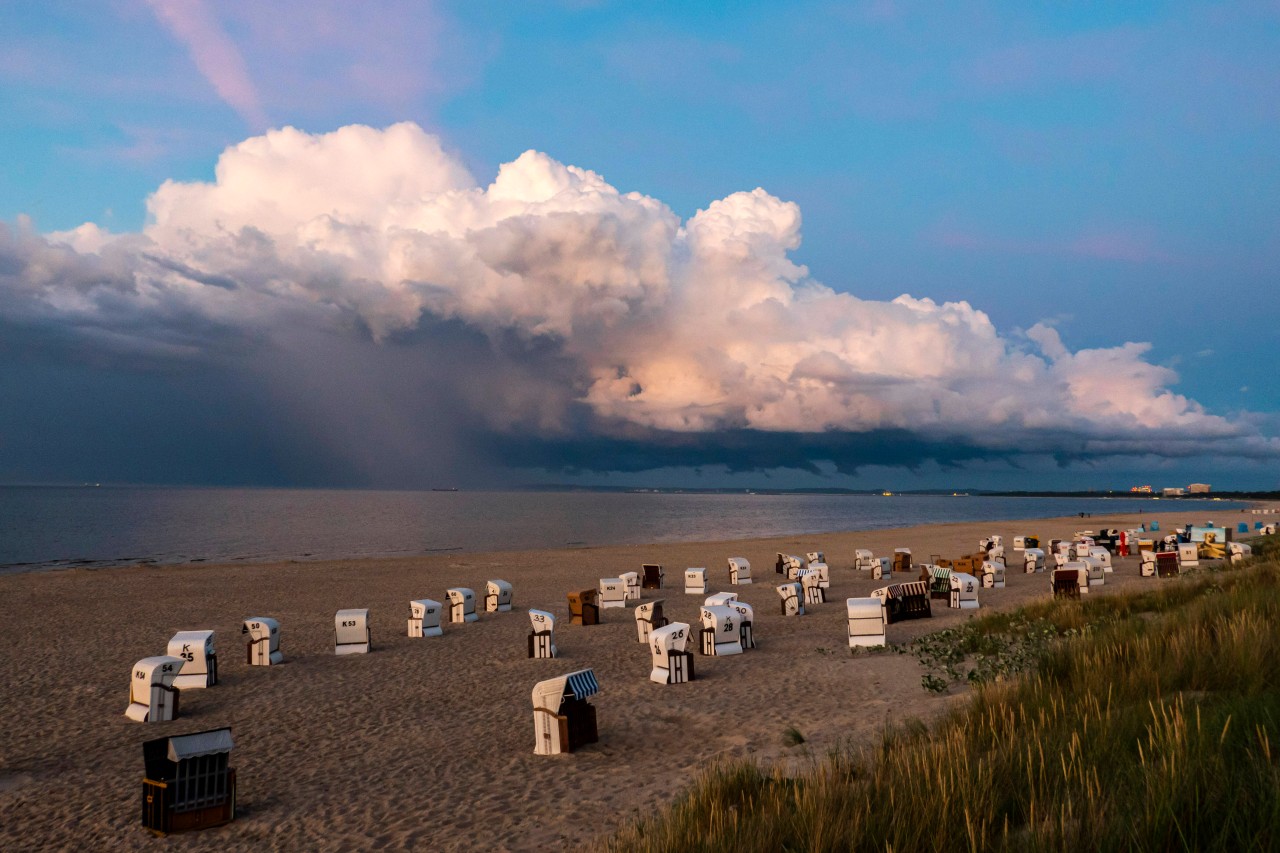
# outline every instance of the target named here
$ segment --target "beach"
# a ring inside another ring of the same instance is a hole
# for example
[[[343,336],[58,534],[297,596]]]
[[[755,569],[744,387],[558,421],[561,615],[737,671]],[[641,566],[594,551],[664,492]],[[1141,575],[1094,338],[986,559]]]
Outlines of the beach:
[[[803,765],[839,745],[872,745],[884,726],[934,718],[966,693],[928,694],[920,686],[921,669],[911,656],[888,652],[849,654],[844,600],[887,584],[852,568],[855,548],[883,555],[909,547],[916,562],[970,554],[987,534],[1003,535],[1010,564],[1006,588],[978,592],[982,610],[961,612],[934,601],[933,617],[888,626],[888,641],[897,645],[995,609],[1007,609],[1050,596],[1050,573],[1023,575],[1011,543],[1016,534],[1067,539],[1078,529],[1128,528],[1158,520],[1162,534],[1188,522],[1229,527],[1275,517],[1196,506],[1152,513],[1010,522],[985,522],[723,542],[457,554],[378,560],[79,569],[0,576],[0,600],[4,605],[0,747],[0,849],[366,850],[410,848],[522,850],[580,846],[673,800],[701,768],[746,756],[768,764]],[[570,626],[566,595],[647,563],[665,566],[667,589],[643,591],[643,601],[663,598],[668,619],[696,624],[703,597],[683,594],[681,573],[688,566],[707,567],[708,593],[730,590],[755,608],[756,649],[732,658],[697,657],[692,683],[666,686],[649,682],[649,649],[637,641],[633,608],[604,610],[600,626]],[[239,813],[230,825],[158,841],[138,824],[143,740],[225,726],[234,730]],[[130,668],[140,658],[163,653],[174,632],[215,629],[220,683],[211,689],[182,691],[179,720],[145,726],[125,719]],[[600,741],[570,755],[535,756],[530,693],[536,682],[587,667],[595,669]],[[446,587],[471,587],[481,608],[486,580],[502,578],[514,586],[514,610],[445,628],[440,638],[406,637],[409,599],[445,599]],[[831,571],[827,601],[800,618],[780,614],[775,555],[823,550]],[[272,667],[248,667],[240,625],[251,616],[279,619],[285,663]],[[333,655],[333,612],[345,608],[369,608],[374,651],[367,655]],[[530,606],[555,613],[558,659],[530,660],[526,652]],[[1167,582],[1139,576],[1137,558],[1119,558],[1098,594]],[[747,557],[756,583],[730,587],[726,557]],[[800,746],[783,738],[790,727],[804,735]]]

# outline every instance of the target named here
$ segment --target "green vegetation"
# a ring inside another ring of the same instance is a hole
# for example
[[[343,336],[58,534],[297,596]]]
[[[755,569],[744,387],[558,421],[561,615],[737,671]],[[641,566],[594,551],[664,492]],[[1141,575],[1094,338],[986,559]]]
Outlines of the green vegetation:
[[[933,650],[938,677],[975,683],[972,699],[930,728],[918,722],[886,733],[880,745],[866,754],[840,750],[795,779],[744,762],[712,770],[666,812],[628,827],[602,846],[612,851],[1061,850],[1271,850],[1280,847],[1280,612],[1280,567],[1274,562],[1280,542],[1261,542],[1254,565],[1151,586],[1150,590],[1077,602],[1049,601],[1011,613],[992,614],[952,639],[967,650],[960,660]],[[982,654],[1005,663],[982,663]]]

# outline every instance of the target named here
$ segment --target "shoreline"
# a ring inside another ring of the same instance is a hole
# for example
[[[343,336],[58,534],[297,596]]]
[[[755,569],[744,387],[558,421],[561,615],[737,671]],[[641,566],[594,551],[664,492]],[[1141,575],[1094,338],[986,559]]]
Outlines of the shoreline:
[[[239,818],[228,826],[173,838],[184,849],[363,849],[371,846],[511,849],[580,845],[675,797],[710,762],[746,758],[795,767],[839,744],[871,744],[885,725],[934,718],[966,692],[934,697],[921,689],[915,659],[891,652],[849,655],[844,601],[885,584],[851,568],[854,548],[911,548],[915,561],[971,553],[984,535],[1062,537],[1075,531],[1159,521],[1163,532],[1194,517],[1186,506],[1166,512],[997,522],[958,522],[902,528],[724,541],[461,553],[380,559],[221,564],[134,565],[105,571],[77,568],[0,575],[0,599],[9,605],[3,631],[11,652],[0,658],[0,675],[10,687],[0,698],[0,846],[9,851],[59,845],[137,849],[151,839],[137,822],[142,741],[230,724],[237,744],[230,758],[239,778]],[[733,658],[696,657],[696,681],[671,687],[648,683],[649,653],[636,639],[633,608],[603,611],[603,625],[569,626],[565,594],[644,563],[664,564],[669,588],[644,591],[643,601],[664,598],[669,619],[695,623],[703,597],[683,594],[679,577],[685,566],[707,566],[708,593],[732,589],[755,608],[758,649]],[[174,723],[141,725],[125,720],[129,667],[141,657],[162,653],[172,633],[199,628],[216,630],[220,685],[182,694],[182,716]],[[585,667],[596,670],[600,742],[568,756],[534,756],[530,692],[536,682]],[[444,637],[422,640],[404,636],[409,598],[443,598],[446,586],[468,586],[481,592],[488,578],[504,578],[515,587],[514,613],[481,614],[478,623],[444,626]],[[774,554],[824,550],[832,570],[828,601],[804,617],[782,617],[775,590]],[[239,625],[251,615],[279,618],[284,665],[248,668]],[[333,612],[347,607],[369,607],[374,652],[361,656],[333,656]],[[980,611],[1006,610],[1049,595],[1049,575],[1010,572],[1006,589],[979,591]],[[558,660],[529,660],[525,650],[530,606],[555,613]],[[976,611],[952,611],[935,602],[934,617],[888,626],[893,645],[963,622]],[[1162,581],[1138,577],[1136,558],[1125,558],[1095,595]],[[729,587],[725,558],[741,554],[752,562],[754,585]],[[1211,513],[1219,527],[1256,520],[1250,508]],[[804,746],[787,746],[782,735],[789,726],[805,734]]]
[[[271,502],[177,501],[166,516],[153,502],[98,505],[59,518],[59,507],[26,508],[3,520],[13,531],[9,538],[0,537],[0,575],[73,569],[102,570],[134,565],[166,566],[379,560],[556,548],[593,548],[749,540],[761,537],[862,533],[901,528],[904,514],[919,525],[970,523],[976,515],[1009,519],[1077,514],[1072,505],[1098,516],[1122,511],[1230,514],[1258,502],[1179,499],[1178,505],[1153,501],[1137,507],[1114,502],[1148,500],[1134,497],[946,496],[939,494],[897,494],[891,497],[838,494],[680,494],[602,493],[598,501],[571,501],[551,512],[530,503],[528,492],[493,492],[494,499],[476,501],[472,492],[460,502],[344,503]],[[294,492],[314,502],[319,492]],[[771,529],[759,529],[762,519],[774,519]],[[208,516],[220,517],[218,525],[201,523]],[[857,503],[847,512],[841,502],[847,498]],[[501,523],[509,517],[522,520],[516,525]],[[41,511],[59,521],[42,520]]]

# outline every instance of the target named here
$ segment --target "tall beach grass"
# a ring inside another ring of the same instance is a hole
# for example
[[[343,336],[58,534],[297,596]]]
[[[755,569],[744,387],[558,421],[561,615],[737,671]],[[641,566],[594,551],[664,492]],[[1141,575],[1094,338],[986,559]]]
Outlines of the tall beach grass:
[[[980,685],[963,705],[933,725],[909,724],[887,732],[877,748],[863,752],[842,750],[816,762],[811,771],[792,778],[745,762],[715,768],[664,813],[629,826],[601,845],[609,851],[1064,850],[1280,850],[1280,565],[1272,561],[1276,547],[1267,542],[1254,564],[1165,583],[1153,579],[1149,590],[1079,602],[1052,601],[975,620],[976,637],[1029,624],[1050,624],[1063,636],[1038,652],[1030,670],[1020,677]]]

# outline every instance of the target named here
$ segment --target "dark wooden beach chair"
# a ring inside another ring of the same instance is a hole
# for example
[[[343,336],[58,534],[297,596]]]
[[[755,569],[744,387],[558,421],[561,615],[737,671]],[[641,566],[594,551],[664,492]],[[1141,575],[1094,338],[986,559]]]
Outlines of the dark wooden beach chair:
[[[1156,553],[1156,561],[1157,577],[1164,578],[1176,577],[1179,573],[1179,565],[1178,554],[1173,551],[1162,551]]]
[[[1054,598],[1063,598],[1080,599],[1079,582],[1079,569],[1056,569],[1053,574],[1053,592]]]
[[[594,589],[587,589],[568,593],[568,600],[571,617],[571,624],[580,625],[595,625],[600,623],[600,609],[598,601],[598,591]]]
[[[912,569],[912,563],[911,554],[906,552],[901,552],[895,551],[893,558],[893,572],[910,572]]]
[[[910,619],[932,617],[928,585],[924,580],[890,585],[886,591],[885,607],[887,620],[889,624]]]
[[[663,588],[664,578],[664,571],[662,566],[657,564],[644,564],[642,567],[642,576],[641,587],[644,589],[659,589]]]

